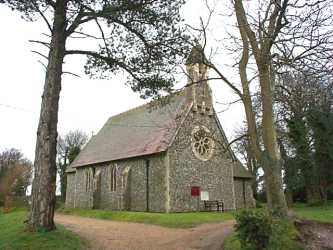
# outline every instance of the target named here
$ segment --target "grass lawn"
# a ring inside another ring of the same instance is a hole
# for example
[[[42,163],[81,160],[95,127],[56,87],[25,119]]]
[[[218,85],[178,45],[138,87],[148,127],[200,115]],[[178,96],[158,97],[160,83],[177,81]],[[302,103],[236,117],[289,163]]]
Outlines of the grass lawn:
[[[3,214],[0,209],[0,250],[36,250],[34,249],[42,250],[77,250],[85,248],[85,242],[77,236],[58,225],[56,230],[51,232],[39,232],[33,233],[25,231],[25,224],[22,223],[27,217],[27,212],[24,210],[15,210],[7,214]]]
[[[233,214],[230,212],[219,213],[215,212],[204,212],[174,213],[157,213],[135,212],[120,211],[100,210],[76,209],[68,209],[64,208],[58,210],[58,212],[69,215],[74,215],[93,218],[112,220],[118,221],[131,222],[152,224],[159,225],[167,227],[176,228],[188,228],[193,227],[200,224],[207,223],[213,223],[226,221],[234,218]]]
[[[225,250],[241,250],[241,246],[240,242],[237,237],[235,232],[232,233],[228,236],[225,238],[223,248]]]
[[[318,221],[321,222],[333,223],[333,201],[329,201],[327,205],[325,206],[307,206],[306,204],[296,203],[294,208],[293,209],[296,214],[299,218],[305,219]]]
[[[329,201],[327,205],[325,206],[308,206],[307,204],[303,203],[296,203],[293,209],[297,217],[304,219],[319,221],[320,222],[333,223],[333,201]],[[224,245],[224,249],[227,250],[240,250],[241,246],[236,233],[234,232],[225,239]],[[291,245],[291,249],[301,249],[301,247],[295,242],[293,243],[296,245]]]
[[[223,248],[225,250],[242,250],[241,244],[237,237],[237,234],[234,232],[225,238]],[[274,249],[293,250],[303,250],[303,248],[299,242],[292,240],[288,244],[282,247],[282,248],[278,246],[274,246],[271,248],[269,249]]]

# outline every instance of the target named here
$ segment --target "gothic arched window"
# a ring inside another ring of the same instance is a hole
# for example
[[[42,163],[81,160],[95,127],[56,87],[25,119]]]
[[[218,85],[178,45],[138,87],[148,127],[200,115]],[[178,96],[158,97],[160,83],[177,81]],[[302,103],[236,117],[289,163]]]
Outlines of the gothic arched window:
[[[214,150],[214,141],[209,130],[209,129],[204,126],[197,126],[193,129],[192,134],[192,139],[191,137],[192,143],[191,142],[192,148],[192,150],[195,156],[199,159],[203,161],[207,161],[208,160],[212,157]]]
[[[110,177],[110,191],[116,191],[117,183],[117,166],[113,166],[112,168],[111,166]]]
[[[125,167],[123,171],[122,172],[122,188],[125,189],[127,185],[128,175],[129,175],[130,167]]]
[[[93,175],[92,170],[93,172],[92,168],[87,168],[85,171],[85,188],[86,192],[90,191],[92,186],[92,181]]]

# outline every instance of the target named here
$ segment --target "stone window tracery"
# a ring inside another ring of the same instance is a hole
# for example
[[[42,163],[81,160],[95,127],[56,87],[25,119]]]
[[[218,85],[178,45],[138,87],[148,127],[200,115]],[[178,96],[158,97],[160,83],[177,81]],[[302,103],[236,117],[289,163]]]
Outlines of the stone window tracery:
[[[209,129],[204,126],[197,126],[193,129],[192,134],[192,150],[195,156],[199,159],[203,161],[207,161],[208,160],[212,157],[214,150],[214,141],[209,130]]]

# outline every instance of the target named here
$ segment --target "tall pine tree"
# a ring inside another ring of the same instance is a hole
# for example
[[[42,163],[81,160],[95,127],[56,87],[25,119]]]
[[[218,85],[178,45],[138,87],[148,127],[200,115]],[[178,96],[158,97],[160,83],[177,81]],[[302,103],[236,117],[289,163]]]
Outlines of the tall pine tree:
[[[46,24],[50,32],[49,41],[33,41],[48,48],[46,72],[37,136],[34,167],[34,178],[32,188],[32,204],[29,221],[29,229],[34,230],[41,227],[47,230],[51,230],[55,228],[53,219],[54,215],[56,180],[56,155],[58,110],[64,58],[73,55],[85,55],[88,59],[85,69],[88,74],[105,77],[110,73],[124,71],[129,75],[128,83],[135,91],[139,91],[145,96],[155,95],[160,90],[168,90],[172,89],[173,78],[170,74],[183,56],[187,51],[184,41],[183,29],[179,25],[181,21],[179,10],[184,1],[182,0],[30,0],[0,0],[0,2],[21,13],[24,18],[31,21],[41,18]],[[69,41],[76,37],[94,40],[96,50],[87,50],[80,48],[69,50],[67,45]],[[86,23],[92,23],[93,31],[86,32]]]

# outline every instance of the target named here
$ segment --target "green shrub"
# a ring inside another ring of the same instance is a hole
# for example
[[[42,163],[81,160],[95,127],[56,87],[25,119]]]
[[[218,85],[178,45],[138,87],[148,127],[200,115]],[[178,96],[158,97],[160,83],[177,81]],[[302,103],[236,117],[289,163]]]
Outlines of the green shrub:
[[[296,240],[297,236],[297,232],[294,226],[291,222],[287,220],[283,220],[273,219],[272,229],[272,233],[270,237],[269,243],[267,247],[267,249],[272,250],[299,250],[303,249],[300,242]]]
[[[242,249],[241,246],[239,239],[237,237],[236,233],[233,232],[224,239],[223,248],[221,249],[228,250],[240,250]]]
[[[241,249],[252,250],[261,250],[265,249],[270,250],[290,250],[301,249],[295,240],[296,235],[296,231],[292,223],[286,220],[282,220],[277,217],[270,216],[268,212],[264,210],[244,210],[237,214],[236,215],[236,235],[239,240],[241,245]]]
[[[55,207],[56,210],[61,210],[65,208],[65,203],[59,199],[57,197]]]
[[[263,208],[264,206],[264,204],[258,200],[255,200],[256,204],[255,202],[256,208]]]
[[[241,243],[242,249],[264,249],[268,244],[272,230],[271,223],[272,225],[272,219],[262,210],[244,210],[236,214],[236,222],[237,220],[236,229],[237,235]]]
[[[15,208],[27,208],[25,209],[29,208],[28,198],[25,196],[13,196],[12,199],[12,207]]]
[[[0,194],[0,207],[3,207],[4,205],[4,196],[1,192]]]

